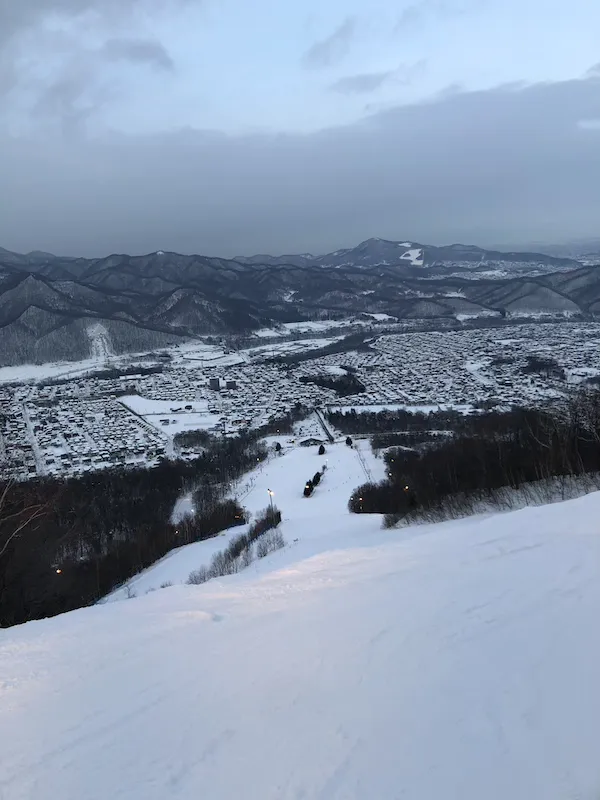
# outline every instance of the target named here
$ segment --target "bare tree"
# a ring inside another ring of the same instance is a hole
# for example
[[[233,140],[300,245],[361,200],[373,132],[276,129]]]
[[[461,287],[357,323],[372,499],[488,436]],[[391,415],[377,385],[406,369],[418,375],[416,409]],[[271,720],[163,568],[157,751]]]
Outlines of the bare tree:
[[[24,530],[30,526],[46,512],[46,504],[35,504],[16,510],[10,509],[10,495],[15,483],[9,479],[0,490],[0,559],[5,554],[12,541],[18,537]]]

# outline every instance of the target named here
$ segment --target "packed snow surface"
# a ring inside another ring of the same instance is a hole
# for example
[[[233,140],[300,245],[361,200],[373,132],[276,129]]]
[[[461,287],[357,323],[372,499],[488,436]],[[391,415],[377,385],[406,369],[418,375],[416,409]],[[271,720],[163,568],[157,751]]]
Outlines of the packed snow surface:
[[[408,529],[383,531],[378,517],[350,516],[344,506],[362,467],[357,453],[341,444],[329,448],[330,468],[311,499],[299,497],[307,470],[322,459],[312,450],[294,449],[255,474],[253,507],[263,505],[264,483],[276,480],[287,547],[234,576],[195,587],[181,585],[0,631],[0,798],[8,800],[164,800],[168,798],[226,800],[389,800],[393,798],[477,800],[593,800],[600,796],[600,711],[598,618],[600,613],[600,494],[559,504]]]

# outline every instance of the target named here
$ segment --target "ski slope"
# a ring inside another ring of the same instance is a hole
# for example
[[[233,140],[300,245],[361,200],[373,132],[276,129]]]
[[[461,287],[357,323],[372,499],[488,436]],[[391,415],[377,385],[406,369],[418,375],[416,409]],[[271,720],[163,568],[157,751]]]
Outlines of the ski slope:
[[[383,531],[378,517],[351,517],[344,508],[362,467],[353,452],[338,444],[328,450],[331,468],[311,499],[296,499],[308,466],[323,459],[298,447],[254,474],[245,500],[264,508],[267,487],[278,477],[277,498],[284,512],[283,530],[289,545],[239,574],[196,587],[181,585],[0,631],[0,799],[5,800],[198,800],[390,800],[404,797],[413,800],[596,800],[600,795],[600,677],[600,634],[600,493],[545,507],[395,531]],[[193,569],[202,555],[198,545],[180,569]]]
[[[354,525],[358,526],[360,543],[365,520],[348,515],[347,504],[352,491],[364,482],[382,480],[385,472],[384,458],[375,458],[368,440],[356,440],[352,449],[341,443],[327,445],[325,455],[319,457],[316,445],[309,448],[293,445],[284,437],[268,437],[271,447],[275,441],[280,441],[283,447],[281,455],[276,455],[272,449],[268,462],[242,478],[235,488],[234,494],[252,516],[266,509],[270,501],[269,489],[273,492],[274,501],[281,510],[283,518],[282,532],[289,545],[288,558],[293,561],[339,545],[339,536],[345,542]],[[111,594],[107,600],[120,600],[160,588],[163,583],[185,583],[191,571],[209,563],[215,552],[225,549],[230,539],[246,532],[249,526],[239,526],[211,539],[179,548]],[[303,498],[302,491],[306,481],[324,466],[328,466],[324,476],[311,499]],[[190,498],[186,497],[177,504],[183,513],[190,513],[193,507]],[[323,436],[323,430],[312,420],[312,431],[305,422],[305,435],[314,434]],[[314,523],[324,519],[328,520],[328,525]]]

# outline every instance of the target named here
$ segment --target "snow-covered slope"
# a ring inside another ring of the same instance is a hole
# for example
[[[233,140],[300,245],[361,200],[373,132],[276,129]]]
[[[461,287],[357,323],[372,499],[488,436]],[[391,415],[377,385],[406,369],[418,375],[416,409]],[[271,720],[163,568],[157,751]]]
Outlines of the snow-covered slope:
[[[282,445],[282,455],[271,454],[267,462],[239,481],[235,493],[242,505],[253,515],[265,509],[270,499],[268,490],[274,491],[274,500],[283,513],[282,531],[289,546],[285,558],[291,563],[346,543],[353,525],[357,525],[361,543],[365,520],[348,515],[347,504],[353,489],[369,480],[382,481],[385,471],[385,461],[374,457],[368,440],[355,440],[353,449],[339,443],[328,445],[324,456],[319,456],[317,446],[307,448],[297,445],[305,437],[325,437],[314,416],[299,425],[304,433],[296,436],[294,445],[287,437],[270,437],[271,446],[278,439]],[[191,571],[209,563],[214,553],[224,549],[232,537],[245,533],[248,527],[237,527],[212,539],[179,548],[111,594],[107,600],[120,600],[156,589],[165,583],[185,583]],[[326,474],[310,500],[303,497],[302,491],[306,480],[322,469],[323,465],[327,466]],[[176,507],[181,512],[174,521],[192,510],[191,498],[183,497]],[[275,563],[281,567],[281,555]]]
[[[424,261],[423,248],[411,248],[406,251],[400,258],[403,260],[408,261],[414,266],[424,266]]]
[[[297,499],[307,469],[323,460],[312,450],[295,450],[256,473],[245,500],[256,508],[265,506],[266,488],[274,488],[285,517],[283,530],[289,545],[237,575],[197,587],[180,585],[0,632],[0,798],[10,800],[164,800],[168,798],[226,800],[368,799],[559,800],[600,796],[600,700],[598,619],[600,612],[600,494],[551,506],[397,531],[382,531],[379,517],[352,517],[344,511],[349,491],[365,476],[361,458],[337,444],[328,450],[330,469],[312,499]]]

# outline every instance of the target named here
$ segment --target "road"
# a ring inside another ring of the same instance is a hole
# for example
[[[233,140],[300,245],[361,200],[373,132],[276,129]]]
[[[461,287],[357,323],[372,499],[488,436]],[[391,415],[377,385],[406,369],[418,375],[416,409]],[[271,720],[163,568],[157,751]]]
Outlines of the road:
[[[21,403],[23,418],[26,424],[35,461],[37,474],[39,476],[46,474],[46,466],[43,455],[40,449],[35,435],[33,429],[33,424],[30,418],[26,402]]]

